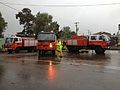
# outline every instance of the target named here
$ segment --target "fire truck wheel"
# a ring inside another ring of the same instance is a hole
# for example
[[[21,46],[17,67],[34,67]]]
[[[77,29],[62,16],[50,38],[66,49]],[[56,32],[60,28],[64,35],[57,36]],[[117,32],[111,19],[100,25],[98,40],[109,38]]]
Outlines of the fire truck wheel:
[[[35,52],[37,52],[37,50],[32,50]]]
[[[32,49],[30,48],[26,51],[28,52],[32,52]]]
[[[8,50],[8,54],[11,54],[13,51],[14,50]]]
[[[98,54],[104,54],[105,50],[104,49],[100,47],[96,47],[95,49],[95,53]]]
[[[68,51],[71,53],[78,53],[79,52],[79,48],[77,47],[71,46],[67,46]]]
[[[39,49],[38,52],[39,56],[41,53],[41,51]]]
[[[41,55],[41,51],[39,49],[38,54],[38,59]]]
[[[72,48],[69,46],[67,46],[68,52],[73,52]]]
[[[53,56],[55,56],[55,50],[53,50],[52,53]]]
[[[19,53],[20,49],[21,48],[16,48],[15,53]]]

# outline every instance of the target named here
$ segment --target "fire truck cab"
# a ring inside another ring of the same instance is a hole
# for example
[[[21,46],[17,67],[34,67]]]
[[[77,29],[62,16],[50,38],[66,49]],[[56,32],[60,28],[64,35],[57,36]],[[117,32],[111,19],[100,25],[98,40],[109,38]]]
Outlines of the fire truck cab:
[[[50,32],[40,32],[38,35],[37,39],[38,41],[37,47],[38,53],[38,57],[42,56],[40,55],[44,55],[49,51],[51,51],[53,56],[54,54],[55,56],[56,44],[57,38],[55,34],[56,33]]]
[[[106,35],[92,35],[88,36],[88,48],[96,51],[94,52],[97,54],[103,54],[106,50],[107,49],[109,48],[110,40],[110,38]]]

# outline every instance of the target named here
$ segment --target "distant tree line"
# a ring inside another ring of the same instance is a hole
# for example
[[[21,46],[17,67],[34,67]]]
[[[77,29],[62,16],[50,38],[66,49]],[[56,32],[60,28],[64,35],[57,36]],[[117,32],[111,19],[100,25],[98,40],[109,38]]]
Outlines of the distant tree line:
[[[23,8],[21,11],[16,14],[16,19],[20,20],[19,21],[19,24],[22,25],[23,25],[23,30],[17,33],[21,34],[25,34],[36,35],[40,32],[43,31],[47,32],[52,31],[54,31],[57,36],[63,38],[61,39],[66,39],[70,38],[71,35],[75,35],[75,32],[71,30],[69,26],[67,26],[63,27],[60,31],[59,28],[60,26],[57,21],[53,21],[53,16],[48,14],[49,13],[41,13],[39,12],[35,15],[32,14],[30,9],[28,8]],[[0,36],[1,38],[2,34],[6,29],[8,23],[6,22],[2,16],[2,15],[0,11]]]
[[[7,22],[5,22],[4,17],[3,19],[2,15],[0,11],[0,37],[2,37],[2,33],[3,33],[7,26]]]
[[[20,12],[19,11],[17,15],[16,13],[16,19],[19,19],[19,24],[22,25],[23,25],[23,29],[21,33],[26,34],[30,34],[34,35],[33,34],[37,35],[39,32],[43,31],[47,32],[52,31],[56,32],[55,33],[58,37],[62,37],[63,39],[70,38],[71,35],[76,33],[72,31],[71,31],[69,26],[63,27],[63,29],[61,30],[59,30],[59,26],[61,26],[56,22],[58,21],[53,21],[53,16],[48,14],[49,13],[41,13],[39,12],[35,15],[32,14],[30,9],[28,8],[23,8]]]

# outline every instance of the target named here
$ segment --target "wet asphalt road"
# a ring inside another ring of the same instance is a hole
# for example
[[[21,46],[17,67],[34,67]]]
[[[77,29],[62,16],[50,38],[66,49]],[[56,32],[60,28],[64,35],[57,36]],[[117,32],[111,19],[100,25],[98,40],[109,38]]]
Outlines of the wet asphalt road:
[[[105,55],[97,55],[91,51],[92,52],[86,53],[81,53],[77,54],[64,52],[64,57],[60,59],[60,58],[47,57],[43,57],[38,60],[37,53],[25,53],[25,52],[17,54],[11,54],[3,53],[5,54],[0,54],[0,90],[120,90],[120,51],[112,51],[108,50]]]

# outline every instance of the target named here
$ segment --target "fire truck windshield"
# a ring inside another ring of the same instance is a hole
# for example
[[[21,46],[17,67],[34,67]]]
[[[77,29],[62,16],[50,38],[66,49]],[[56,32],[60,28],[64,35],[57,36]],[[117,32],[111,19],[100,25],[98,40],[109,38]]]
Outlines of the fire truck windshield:
[[[47,33],[42,33],[38,35],[38,40],[47,41],[45,40],[55,41],[56,39],[56,35],[55,34]]]
[[[6,37],[5,42],[12,42],[13,40],[13,38],[7,38]]]

